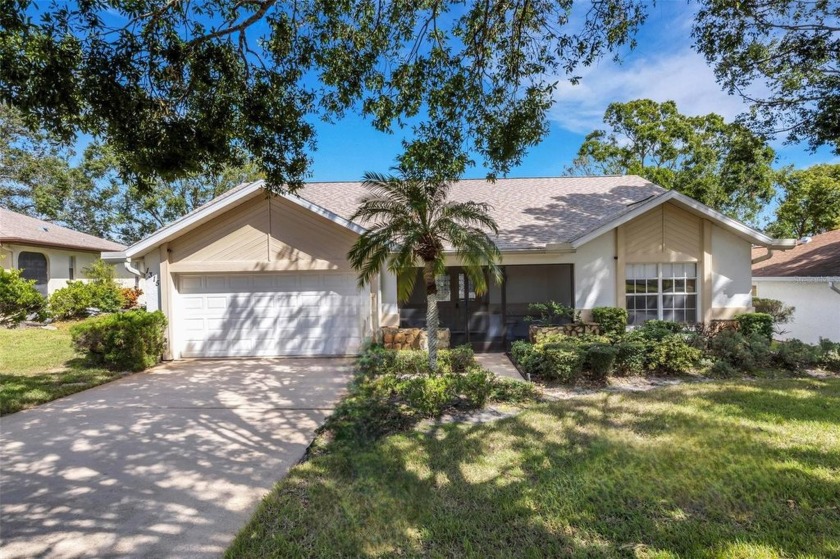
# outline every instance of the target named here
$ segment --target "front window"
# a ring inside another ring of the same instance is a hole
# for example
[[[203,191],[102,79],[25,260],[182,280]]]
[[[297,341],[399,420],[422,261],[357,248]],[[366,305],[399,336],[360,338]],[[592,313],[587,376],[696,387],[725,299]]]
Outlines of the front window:
[[[628,313],[628,324],[637,325],[653,319],[692,323],[697,321],[697,284],[696,263],[663,263],[661,264],[631,264],[626,266],[626,306]]]
[[[46,294],[48,278],[48,273],[47,260],[44,254],[36,252],[21,252],[18,257],[18,267],[21,271],[21,276],[28,280],[35,280],[35,286],[42,294]]]

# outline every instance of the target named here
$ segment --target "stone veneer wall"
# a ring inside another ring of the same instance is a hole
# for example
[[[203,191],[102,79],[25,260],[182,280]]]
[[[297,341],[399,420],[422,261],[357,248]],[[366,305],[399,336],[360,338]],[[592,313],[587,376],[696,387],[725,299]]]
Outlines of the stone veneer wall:
[[[381,327],[382,343],[386,349],[402,350],[406,349],[427,350],[427,335],[425,329],[419,328],[407,328]],[[448,328],[442,328],[438,330],[438,349],[446,349],[450,347],[450,332]]]

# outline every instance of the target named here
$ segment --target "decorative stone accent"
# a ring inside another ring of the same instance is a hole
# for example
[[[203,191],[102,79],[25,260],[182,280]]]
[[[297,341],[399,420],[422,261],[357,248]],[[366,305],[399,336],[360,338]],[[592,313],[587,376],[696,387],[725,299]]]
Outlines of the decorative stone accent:
[[[386,349],[405,350],[411,349],[422,350],[427,350],[427,335],[425,329],[417,328],[407,328],[381,327],[382,343]],[[438,330],[438,349],[448,349],[450,346],[450,332],[448,328],[442,328]]]
[[[555,335],[580,336],[588,334],[598,335],[600,333],[599,324],[592,322],[577,322],[568,324],[556,326],[539,326],[533,325],[529,326],[529,338],[531,343],[535,343],[540,338],[544,336]]]

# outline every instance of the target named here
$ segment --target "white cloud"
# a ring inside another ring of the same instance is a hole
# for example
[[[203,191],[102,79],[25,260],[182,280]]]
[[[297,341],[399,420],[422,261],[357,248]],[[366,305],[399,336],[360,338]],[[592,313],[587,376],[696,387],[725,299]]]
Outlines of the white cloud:
[[[622,66],[610,60],[603,60],[600,65],[585,69],[578,85],[561,80],[555,95],[556,104],[548,117],[563,128],[579,133],[587,133],[594,129],[603,127],[603,114],[610,102],[625,102],[636,99],[647,98],[660,102],[674,100],[682,114],[699,115],[714,112],[731,121],[747,107],[740,97],[727,95],[715,81],[713,72],[701,55],[686,46],[671,53],[628,57]]]

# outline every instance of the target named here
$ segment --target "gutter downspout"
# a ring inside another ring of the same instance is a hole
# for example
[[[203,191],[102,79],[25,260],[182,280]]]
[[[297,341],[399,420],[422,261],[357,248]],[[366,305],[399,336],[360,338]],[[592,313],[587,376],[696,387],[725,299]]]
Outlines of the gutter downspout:
[[[145,274],[137,268],[132,266],[130,257],[123,262],[124,267],[127,271],[135,276],[135,288],[139,287],[139,280],[145,278]]]
[[[772,258],[774,251],[768,247],[767,249],[767,253],[765,254],[752,259],[750,264],[756,264]]]
[[[833,281],[829,281],[828,283],[828,287],[833,291],[839,294],[840,294],[840,288],[835,284],[837,283]]]

